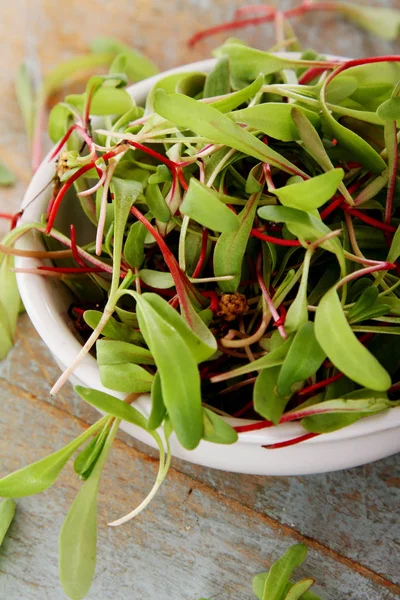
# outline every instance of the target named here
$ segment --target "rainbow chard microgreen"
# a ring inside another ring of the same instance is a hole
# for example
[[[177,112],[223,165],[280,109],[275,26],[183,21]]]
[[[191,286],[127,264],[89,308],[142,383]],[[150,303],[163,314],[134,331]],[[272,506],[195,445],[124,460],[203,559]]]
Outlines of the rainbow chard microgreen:
[[[277,382],[277,391],[280,396],[285,397],[289,397],[304,385],[304,381],[317,372],[326,356],[315,336],[313,323],[308,322],[303,324],[296,334],[286,356],[280,371]]]
[[[220,281],[220,287],[225,292],[236,292],[239,286],[242,270],[243,261],[254,220],[261,194],[261,192],[257,192],[250,197],[246,205],[237,217],[240,224],[236,231],[222,233],[217,242],[214,252],[214,275],[218,277],[229,275],[233,275],[234,279],[227,281]]]
[[[341,169],[335,169],[326,173],[316,176],[309,180],[291,184],[273,191],[283,206],[290,207],[305,211],[312,211],[319,208],[332,198],[343,179],[345,172]]]
[[[294,141],[299,139],[299,134],[294,124],[291,119],[292,105],[280,102],[278,103],[271,102],[267,104],[261,104],[242,109],[229,113],[229,116],[237,123],[242,123],[252,128],[276,139],[287,142]],[[304,108],[299,108],[307,119],[312,123],[314,127],[320,128],[320,120],[317,114]]]
[[[207,76],[204,86],[203,97],[206,98],[229,94],[230,90],[230,82],[229,61],[227,57],[221,57],[217,62],[214,68]]]
[[[0,504],[0,548],[2,544],[9,528],[13,520],[16,508],[15,502],[10,498],[5,498]]]
[[[92,426],[63,448],[47,457],[17,471],[8,475],[0,480],[0,496],[9,498],[12,497],[21,497],[36,494],[42,492],[53,484],[68,461],[79,448],[81,446],[106,423],[107,418],[103,418]]]
[[[289,580],[295,568],[303,563],[307,554],[307,547],[303,544],[297,544],[290,547],[281,558],[276,561],[271,567],[267,576],[257,575],[253,580],[253,589],[256,595],[259,600],[278,600],[281,598],[286,598],[285,594]]]
[[[223,203],[219,199],[219,194],[195,179],[191,178],[188,191],[180,207],[180,212],[185,215],[193,219],[198,223],[215,231],[222,232],[231,232],[239,229],[240,223],[239,217]]]
[[[96,563],[97,529],[97,498],[102,470],[119,426],[118,420],[113,424],[94,467],[87,480],[83,485],[69,510],[60,533],[59,546],[59,567],[60,581],[67,596],[72,600],[80,600],[84,598],[89,590],[94,576]]]
[[[255,97],[260,91],[265,79],[263,75],[259,74],[257,78],[250,84],[234,92],[227,94],[223,97],[216,99],[211,102],[211,105],[223,113],[227,113],[234,110],[238,106]]]
[[[351,329],[344,313],[335,286],[322,297],[317,309],[315,319],[315,335],[320,345],[332,363],[346,375],[360,385],[378,391],[386,391],[391,385],[391,380],[389,375],[367,348],[361,344]]]
[[[302,174],[304,173],[277,152],[269,148],[257,138],[241,128],[227,116],[221,113],[215,108],[202,103],[198,103],[194,99],[176,94],[167,94],[161,90],[157,90],[155,97],[155,109],[157,113],[181,127],[194,131],[205,138],[211,140],[215,143],[222,144],[254,157],[261,161],[265,161],[292,174]]]
[[[197,340],[190,330],[184,331],[185,325],[183,320],[178,329],[173,326],[180,316],[174,314],[173,319],[168,319],[169,307],[166,302],[163,311],[157,310],[161,299],[153,294],[135,295],[137,303],[137,313],[140,327],[148,346],[154,357],[160,376],[163,399],[173,426],[179,440],[186,449],[194,449],[198,444],[202,436],[202,415],[199,372],[197,368],[195,356],[203,356],[205,344]]]
[[[209,442],[221,444],[234,444],[238,439],[238,434],[227,422],[214,412],[204,407],[203,412],[203,439]]]

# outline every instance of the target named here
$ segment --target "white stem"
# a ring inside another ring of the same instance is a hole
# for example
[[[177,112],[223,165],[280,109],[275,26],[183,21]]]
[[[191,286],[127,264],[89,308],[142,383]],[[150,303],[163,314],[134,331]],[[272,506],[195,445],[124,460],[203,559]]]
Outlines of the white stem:
[[[100,212],[97,230],[96,235],[96,252],[97,256],[100,256],[102,252],[102,244],[106,219],[107,209],[108,192],[111,180],[116,167],[118,163],[114,160],[110,160],[109,166],[108,166],[102,194]]]
[[[160,453],[160,459],[157,477],[154,485],[150,492],[138,507],[123,517],[107,524],[111,527],[116,527],[123,524],[136,517],[151,501],[153,499],[164,480],[169,468],[171,457],[168,441],[167,442],[167,456],[165,459],[165,452],[163,444],[160,438],[156,432],[151,432],[158,445]]]

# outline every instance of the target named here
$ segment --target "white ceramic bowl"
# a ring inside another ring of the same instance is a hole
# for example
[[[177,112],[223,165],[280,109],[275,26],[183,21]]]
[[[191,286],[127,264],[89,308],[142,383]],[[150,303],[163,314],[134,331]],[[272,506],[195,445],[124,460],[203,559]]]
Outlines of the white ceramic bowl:
[[[363,419],[344,429],[317,437],[294,446],[272,450],[263,449],[262,445],[289,440],[305,433],[304,429],[297,423],[289,423],[263,430],[240,434],[238,442],[231,446],[217,445],[202,441],[196,450],[188,451],[182,448],[175,438],[172,439],[172,451],[174,456],[202,465],[234,472],[265,475],[298,475],[332,471],[360,465],[400,452],[400,407],[381,414]],[[55,280],[28,274],[18,274],[18,284],[26,310],[39,334],[61,367],[69,366],[81,348],[80,343],[75,337],[67,315],[70,297],[64,286]],[[21,222],[38,221],[49,200],[50,188],[40,193],[54,175],[54,162],[45,159],[34,176],[23,200],[22,207],[28,206]],[[192,71],[209,72],[215,60],[207,60],[181,67],[153,77],[132,86],[129,90],[138,104],[143,104],[148,93],[156,81],[168,74],[180,71]],[[101,383],[96,362],[92,356],[87,356],[76,369],[73,380],[85,386],[109,392]],[[20,240],[19,247],[26,249],[44,249],[39,236],[31,233]],[[153,446],[151,438],[139,428],[124,422],[121,428],[134,437]],[[39,266],[40,260],[17,258],[16,265],[23,268]],[[150,400],[149,395],[143,395],[136,404],[145,414],[149,414]],[[252,421],[229,419],[232,424],[246,424]],[[39,194],[38,198],[28,207],[29,202]]]

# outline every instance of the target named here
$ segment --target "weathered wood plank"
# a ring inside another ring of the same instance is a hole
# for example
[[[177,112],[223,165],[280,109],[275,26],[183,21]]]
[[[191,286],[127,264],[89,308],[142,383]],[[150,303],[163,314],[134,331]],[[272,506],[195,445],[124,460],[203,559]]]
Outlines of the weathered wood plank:
[[[400,528],[396,509],[400,500],[400,471],[398,455],[366,466],[341,472],[303,477],[256,477],[226,473],[196,466],[177,460],[173,461],[175,468],[215,489],[221,494],[291,527],[302,534],[318,541],[334,551],[367,567],[400,585],[397,551],[400,540]],[[70,414],[90,423],[96,418],[96,412],[81,401],[73,392],[70,386],[66,386],[56,398],[50,398],[49,391],[60,371],[51,356],[38,337],[26,315],[21,320],[17,343],[8,360],[0,364],[0,377],[12,382],[29,394],[33,391],[38,398],[49,402]],[[151,450],[124,435],[125,442],[146,452]]]
[[[149,488],[155,475],[156,463],[118,441],[106,469],[100,500],[99,562],[96,582],[88,598],[113,598],[117,600],[133,597],[143,600],[194,600],[202,595],[218,596],[232,600],[251,600],[250,583],[252,575],[266,568],[289,544],[301,539],[300,535],[247,507],[172,469],[167,483],[149,509],[133,523],[117,530],[105,528],[105,521],[129,511]],[[64,597],[57,580],[57,537],[64,515],[78,488],[77,479],[69,466],[55,487],[41,496],[19,500],[16,520],[0,553],[0,587],[3,596],[10,600],[46,598],[57,600]],[[3,409],[0,416],[0,456],[5,457],[1,466],[1,475],[66,442],[82,429],[82,423],[59,410],[6,384],[1,384],[0,399]],[[400,592],[400,588],[367,571],[357,572],[353,566],[315,544],[311,549],[306,566],[299,570],[299,576],[312,573],[320,581],[319,590],[326,600],[394,600]],[[7,452],[13,439],[13,453]],[[18,393],[18,402],[12,397]]]

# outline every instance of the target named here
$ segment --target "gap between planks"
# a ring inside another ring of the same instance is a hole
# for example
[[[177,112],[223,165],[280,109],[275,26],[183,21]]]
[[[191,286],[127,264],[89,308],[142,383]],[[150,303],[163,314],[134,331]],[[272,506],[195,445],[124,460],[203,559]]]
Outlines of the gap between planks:
[[[272,529],[276,530],[281,535],[290,537],[297,541],[306,543],[308,547],[336,561],[366,578],[400,596],[400,586],[399,586],[373,570],[349,558],[344,556],[313,538],[302,534],[293,527],[283,524],[269,516],[220,492],[191,475],[187,475],[175,467],[171,467],[168,478],[175,476],[179,481],[194,482],[197,488],[212,496],[219,501],[223,500],[226,506],[232,509],[232,511],[238,510],[252,518],[256,515]],[[39,410],[43,410],[59,419],[66,416],[83,429],[89,426],[85,421],[58,407],[53,406],[48,402],[39,398],[16,385],[9,382],[4,378],[0,376],[0,382],[12,393],[18,393],[19,397],[35,405]],[[149,457],[146,453],[130,446],[117,438],[114,443],[127,455],[133,454],[144,459]],[[190,489],[195,486],[189,485]]]

